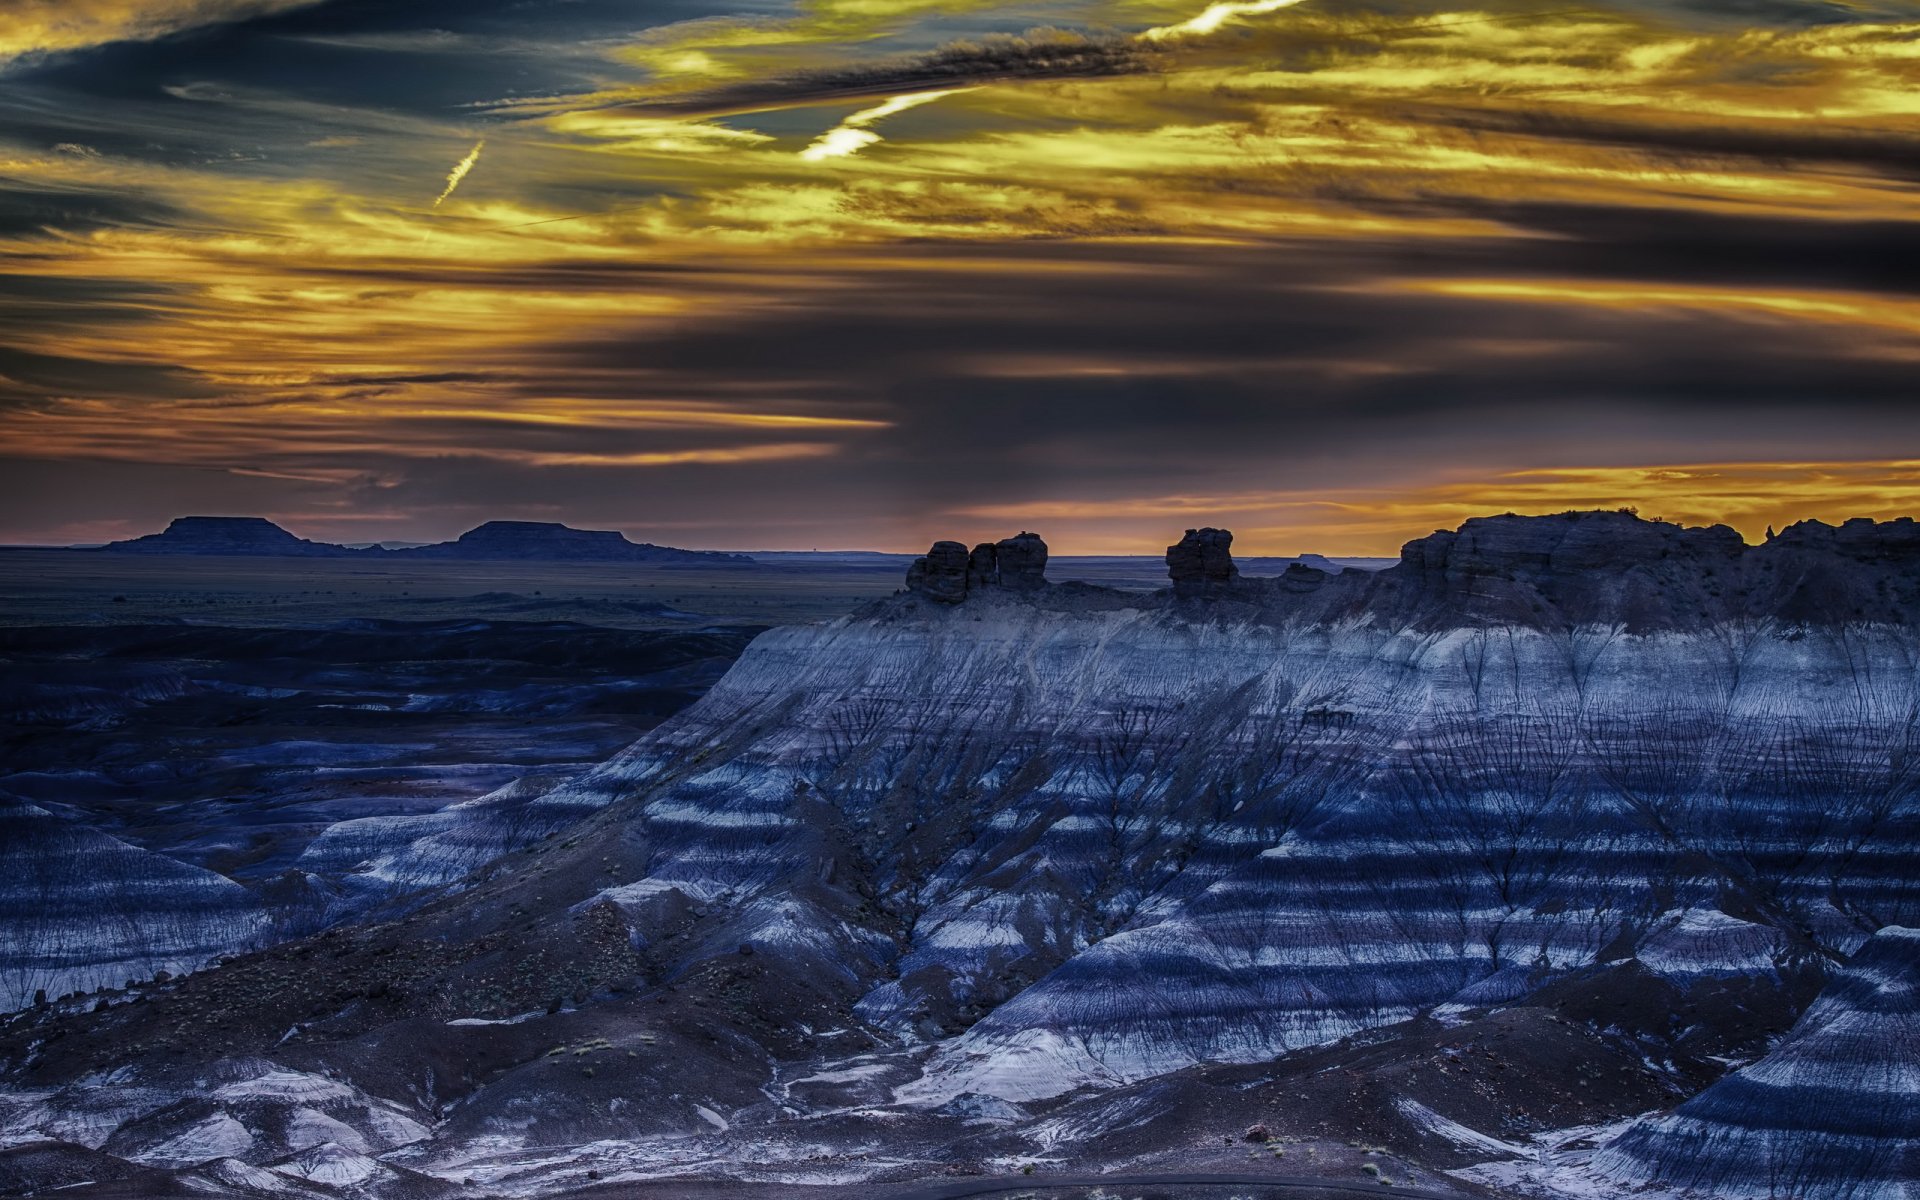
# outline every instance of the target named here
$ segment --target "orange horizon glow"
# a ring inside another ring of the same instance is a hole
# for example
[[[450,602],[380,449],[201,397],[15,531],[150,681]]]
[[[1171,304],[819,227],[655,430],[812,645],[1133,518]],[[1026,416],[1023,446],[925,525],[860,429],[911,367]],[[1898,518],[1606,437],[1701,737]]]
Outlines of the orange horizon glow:
[[[0,520],[6,540],[81,541],[157,528],[143,513],[219,505],[311,520],[315,537],[366,525],[448,531],[485,507],[729,548],[862,544],[904,551],[944,531],[1036,526],[1064,553],[1153,553],[1189,523],[1232,527],[1243,554],[1377,554],[1478,513],[1623,507],[1762,536],[1768,524],[1920,511],[1901,379],[1920,368],[1920,299],[1873,260],[1871,245],[1917,236],[1911,156],[1920,143],[1920,24],[1862,10],[1824,23],[1733,26],[1645,8],[1368,11],[1290,0],[1167,0],[1004,6],[989,0],[799,0],[779,15],[703,15],[571,49],[570,87],[528,89],[482,74],[467,105],[390,109],[229,82],[166,82],[164,117],[75,111],[71,135],[0,136],[0,186],[21,189],[27,218],[0,227],[0,457],[38,481],[40,505]],[[323,19],[307,0],[22,0],[0,42],[0,81],[38,87],[40,64],[270,15]],[[146,151],[230,126],[246,131],[231,154]],[[1669,428],[1613,420],[1620,409],[1698,408]]]
[[[1187,528],[1215,526],[1235,532],[1234,552],[1241,557],[1287,557],[1310,552],[1332,557],[1397,557],[1402,544],[1477,517],[1632,509],[1644,518],[1689,526],[1730,525],[1751,545],[1800,520],[1818,520],[1834,526],[1858,516],[1881,521],[1920,516],[1920,459],[1865,462],[1723,463],[1611,468],[1556,468],[1510,471],[1479,480],[1437,483],[1398,492],[1262,492],[1226,496],[1170,495],[1124,500],[979,506],[953,511],[920,541],[871,544],[835,539],[828,530],[801,537],[701,539],[699,524],[625,525],[581,519],[560,511],[523,517],[589,528],[619,528],[635,540],[673,540],[690,548],[738,551],[853,550],[918,555],[934,540],[992,541],[1022,529],[1040,533],[1056,556],[1157,556]],[[322,541],[450,540],[470,525],[420,534],[411,513],[271,513],[189,514],[265,516],[300,536]],[[156,532],[163,520],[79,527],[31,544],[90,544]]]

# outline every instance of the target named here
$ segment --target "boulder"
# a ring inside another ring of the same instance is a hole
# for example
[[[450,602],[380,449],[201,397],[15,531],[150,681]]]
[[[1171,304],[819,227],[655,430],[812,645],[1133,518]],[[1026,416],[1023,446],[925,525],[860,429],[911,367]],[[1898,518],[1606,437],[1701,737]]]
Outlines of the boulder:
[[[1282,591],[1293,594],[1300,594],[1316,590],[1334,576],[1327,571],[1298,562],[1290,563],[1279,579],[1279,585]]]

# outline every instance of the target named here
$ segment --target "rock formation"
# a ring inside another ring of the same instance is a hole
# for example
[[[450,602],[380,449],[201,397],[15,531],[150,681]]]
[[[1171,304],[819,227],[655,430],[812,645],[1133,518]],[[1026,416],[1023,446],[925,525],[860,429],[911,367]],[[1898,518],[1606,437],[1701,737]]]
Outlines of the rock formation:
[[[1837,553],[1863,562],[1892,562],[1910,566],[1920,564],[1920,523],[1908,516],[1878,523],[1870,518],[1853,518],[1836,527],[1817,520],[1798,521],[1768,540],[1780,549],[1805,549]]]
[[[1618,621],[1641,628],[1716,608],[1715,594],[1734,582],[1747,547],[1730,527],[1691,528],[1640,519],[1630,512],[1590,511],[1543,517],[1501,516],[1469,519],[1456,531],[1439,531],[1404,545],[1399,565],[1383,573],[1382,585],[1447,619],[1468,613],[1496,620],[1525,620],[1538,611],[1579,621]]]
[[[993,586],[998,580],[997,544],[992,542],[982,542],[975,546],[968,556],[966,576],[967,589],[971,591]]]
[[[1077,1144],[1138,1164],[1154,1127],[1168,1155],[1306,1110],[1310,1086],[1338,1087],[1336,1120],[1371,1138],[1383,1112],[1466,1154],[1521,1156],[1536,1136],[1619,1121],[1701,1089],[1727,1059],[1760,1060],[1614,1145],[1597,1163],[1621,1192],[1691,1171],[1709,1193],[1856,1200],[1912,1176],[1912,944],[1897,926],[1918,925],[1920,622],[1901,524],[1783,534],[1764,546],[1615,513],[1491,519],[1418,541],[1386,572],[1235,580],[1225,534],[1199,529],[1169,553],[1175,593],[1039,586],[1038,539],[977,548],[941,541],[913,565],[908,590],[838,622],[766,632],[701,701],[612,759],[541,797],[450,810],[426,846],[379,862],[385,877],[445,881],[449,890],[387,924],[271,950],[89,1013],[57,1001],[0,1029],[0,1055],[22,1130],[87,1128],[92,1146],[151,1148],[128,1127],[144,1095],[186,1101],[205,1089],[178,1053],[248,1055],[406,1104],[429,1135],[377,1161],[522,1189],[577,1187],[588,1162],[638,1178],[745,1169],[804,1183],[823,1153],[844,1184],[874,1148],[953,1122],[951,1140],[899,1166],[921,1178],[950,1165],[1072,1154]],[[1212,1115],[1179,1099],[1200,1073],[1266,1072],[1291,1055],[1299,1081],[1258,1112],[1236,1091]],[[249,1166],[283,1147],[231,1113],[217,1128]],[[1852,962],[1793,1035],[1765,1054],[1833,963]],[[1524,1073],[1529,1093],[1484,1099]]]
[[[165,531],[105,545],[101,550],[112,553],[241,556],[343,557],[357,553],[341,546],[298,538],[265,518],[190,516],[173,519]]]
[[[970,553],[961,542],[936,541],[927,554],[915,559],[908,569],[906,584],[909,591],[940,603],[958,604],[971,595],[995,588],[1020,593],[1034,593],[1046,587],[1045,571],[1048,549],[1039,535],[1024,531],[995,543],[979,543]]]
[[[423,559],[677,563],[693,564],[752,563],[750,556],[709,551],[695,551],[630,541],[618,531],[582,530],[551,522],[491,521],[465,533],[456,541],[391,550],[376,546],[357,549],[299,538],[262,517],[184,517],[175,519],[164,532],[107,544],[101,551],[117,553],[240,556],[354,557]]]
[[[1186,530],[1182,540],[1166,549],[1167,570],[1177,597],[1187,598],[1217,595],[1240,577],[1231,555],[1232,532],[1210,527]]]
[[[1242,619],[1329,622],[1371,614],[1435,631],[1471,626],[1520,626],[1543,629],[1606,625],[1637,634],[1725,625],[1829,625],[1852,622],[1920,624],[1920,526],[1911,520],[1851,521],[1839,527],[1803,521],[1751,547],[1727,526],[1691,528],[1616,511],[1575,511],[1547,516],[1479,517],[1404,544],[1399,561],[1387,569],[1328,571],[1296,562],[1276,576],[1243,576],[1232,559],[1230,530],[1192,529],[1166,551],[1171,590],[1155,599],[1084,587],[1048,588],[1043,581],[1044,544],[1030,534],[966,550],[947,543],[940,562],[916,564],[910,590],[950,604],[989,588],[1062,611],[1117,606],[1231,602]]]
[[[1815,522],[1801,522],[1759,546],[1748,546],[1728,527],[1689,528],[1614,511],[1580,511],[1540,517],[1502,516],[1470,519],[1455,531],[1441,531],[1405,544],[1399,564],[1368,579],[1365,607],[1445,627],[1466,620],[1539,624],[1618,624],[1633,632],[1698,627],[1715,622],[1769,620],[1819,624],[1860,620],[1908,622],[1920,616],[1920,538],[1912,521],[1851,521],[1841,530]]]
[[[689,550],[632,542],[618,531],[575,529],[560,523],[499,520],[487,522],[449,542],[388,552],[394,557],[478,560],[730,563],[747,563],[753,561],[745,555]]]
[[[909,591],[940,603],[955,604],[962,602],[967,596],[970,557],[966,547],[960,542],[943,540],[934,542],[927,554],[915,559],[907,571],[906,584]]]
[[[1045,571],[1048,554],[1048,547],[1038,535],[1025,531],[996,543],[995,552],[998,585],[1016,591],[1031,591],[1046,586]]]

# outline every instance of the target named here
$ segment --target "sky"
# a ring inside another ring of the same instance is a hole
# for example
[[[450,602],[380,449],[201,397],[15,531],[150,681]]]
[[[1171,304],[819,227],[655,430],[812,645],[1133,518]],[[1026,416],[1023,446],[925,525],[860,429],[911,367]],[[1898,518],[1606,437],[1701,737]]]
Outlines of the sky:
[[[153,531],[177,514],[267,515],[307,538],[437,540],[492,518],[555,520],[700,548],[914,548],[1036,529],[1061,553],[1155,553],[1189,526],[1229,526],[1240,552],[1377,554],[1477,513],[1626,507],[1691,524],[1725,521],[1756,541],[1770,524],[1920,513],[1920,10],[1911,0],[1513,0],[1470,6],[1434,0],[0,0],[0,542],[88,542]]]

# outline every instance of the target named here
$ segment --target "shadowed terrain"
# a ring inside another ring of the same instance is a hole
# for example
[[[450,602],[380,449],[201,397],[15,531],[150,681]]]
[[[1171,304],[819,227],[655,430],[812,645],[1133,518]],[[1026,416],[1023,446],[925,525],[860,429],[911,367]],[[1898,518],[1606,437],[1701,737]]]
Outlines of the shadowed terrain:
[[[1390,570],[1242,573],[1224,531],[1193,530],[1167,555],[1172,587],[1148,593],[1052,580],[1039,538],[937,546],[910,566],[907,589],[833,621],[765,632],[697,703],[590,769],[439,812],[377,824],[379,877],[419,900],[180,979],[100,990],[18,1013],[0,1033],[11,1153],[43,1172],[152,1172],[204,1194],[688,1195],[690,1186],[909,1190],[931,1178],[1246,1174],[1468,1194],[1600,1196],[1643,1186],[1758,1196],[1754,1157],[1808,1198],[1872,1195],[1907,1185],[1916,1128],[1903,1095],[1913,1009],[1903,926],[1920,922],[1920,775],[1920,542],[1911,523],[1795,526],[1766,544],[1609,513],[1482,520],[1411,543]],[[1862,1080],[1879,1157],[1850,1156],[1828,1128],[1827,1077]]]

